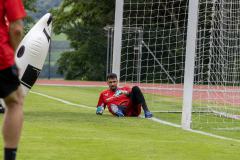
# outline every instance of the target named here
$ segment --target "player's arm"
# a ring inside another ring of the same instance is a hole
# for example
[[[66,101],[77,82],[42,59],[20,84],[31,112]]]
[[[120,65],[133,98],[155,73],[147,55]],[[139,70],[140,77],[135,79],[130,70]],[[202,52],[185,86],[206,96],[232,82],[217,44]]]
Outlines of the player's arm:
[[[99,98],[99,99],[96,109],[96,114],[98,115],[102,115],[104,111],[105,107],[105,104],[103,100],[102,93]]]
[[[6,15],[5,15],[9,23],[9,29],[10,43],[14,50],[16,50],[22,39],[24,34],[23,18],[26,17],[26,13],[23,5],[22,0],[5,0],[4,2],[4,6],[6,10]]]
[[[9,31],[10,39],[10,43],[14,50],[16,51],[16,50],[22,39],[24,35],[24,27],[23,22],[20,18],[19,20],[17,20],[10,22]]]

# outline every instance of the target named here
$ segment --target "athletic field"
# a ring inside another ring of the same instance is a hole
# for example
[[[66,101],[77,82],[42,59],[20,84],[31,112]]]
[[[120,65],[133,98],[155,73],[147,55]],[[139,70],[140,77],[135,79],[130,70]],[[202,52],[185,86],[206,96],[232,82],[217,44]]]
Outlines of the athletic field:
[[[150,119],[138,118],[118,118],[111,116],[106,110],[103,116],[97,116],[95,113],[95,106],[97,102],[99,93],[105,87],[75,87],[65,86],[61,87],[53,86],[42,86],[36,85],[26,98],[24,111],[25,113],[25,121],[18,156],[18,160],[238,160],[240,156],[239,147],[240,149],[240,141],[225,140],[186,131],[179,128],[161,124]],[[234,135],[235,140],[239,134],[238,131]]]

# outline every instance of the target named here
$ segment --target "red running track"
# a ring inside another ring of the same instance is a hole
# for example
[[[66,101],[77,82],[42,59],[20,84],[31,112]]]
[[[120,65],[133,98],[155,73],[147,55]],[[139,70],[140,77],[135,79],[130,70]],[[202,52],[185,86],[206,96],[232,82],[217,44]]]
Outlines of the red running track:
[[[196,85],[195,87],[194,85],[193,99],[195,100],[199,100],[207,102],[208,101],[217,103],[221,104],[225,104],[237,106],[239,105],[240,107],[240,87],[222,86],[214,86],[200,85]],[[183,96],[183,84],[148,84],[128,83],[127,85],[132,86],[136,85],[140,86],[144,93],[148,93],[161,95],[168,96],[172,96],[180,98],[184,97]],[[43,85],[47,85],[68,86],[99,86],[103,87],[105,85],[107,89],[107,85],[106,82],[92,81],[77,81],[57,80],[53,80],[39,79],[36,84]],[[120,84],[122,85],[126,85],[127,84]]]

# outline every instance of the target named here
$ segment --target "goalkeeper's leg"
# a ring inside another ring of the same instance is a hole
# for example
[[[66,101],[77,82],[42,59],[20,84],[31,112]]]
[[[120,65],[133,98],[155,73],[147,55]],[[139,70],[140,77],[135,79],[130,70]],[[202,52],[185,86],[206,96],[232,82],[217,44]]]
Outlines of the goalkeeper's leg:
[[[133,109],[137,112],[139,111],[139,106],[140,104],[142,108],[144,111],[146,119],[147,118],[151,118],[153,116],[149,109],[147,105],[143,94],[141,90],[138,86],[134,86],[132,89],[132,91],[130,95],[131,100],[133,105]]]

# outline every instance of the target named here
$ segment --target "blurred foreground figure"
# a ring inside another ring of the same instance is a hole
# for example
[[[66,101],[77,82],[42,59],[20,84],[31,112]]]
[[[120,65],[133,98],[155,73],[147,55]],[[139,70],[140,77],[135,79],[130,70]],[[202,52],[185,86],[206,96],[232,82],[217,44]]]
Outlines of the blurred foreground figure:
[[[25,11],[21,0],[0,0],[0,98],[4,98],[3,99],[6,105],[6,110],[4,116],[2,132],[3,136],[4,146],[4,160],[15,160],[16,158],[17,147],[20,139],[21,132],[23,121],[23,105],[24,97],[22,89],[20,86],[20,82],[18,78],[18,69],[15,64],[14,57],[14,53],[16,50],[23,37],[23,23],[22,19],[27,15]]]

